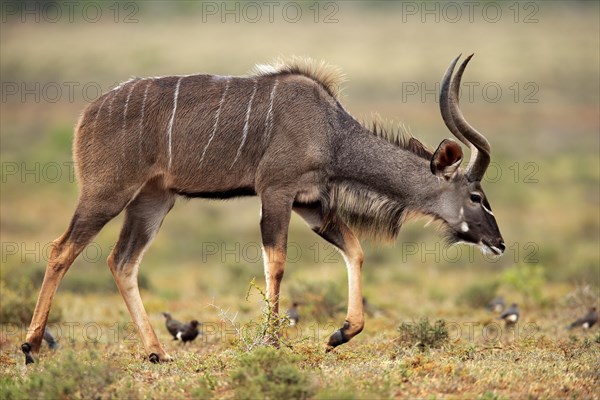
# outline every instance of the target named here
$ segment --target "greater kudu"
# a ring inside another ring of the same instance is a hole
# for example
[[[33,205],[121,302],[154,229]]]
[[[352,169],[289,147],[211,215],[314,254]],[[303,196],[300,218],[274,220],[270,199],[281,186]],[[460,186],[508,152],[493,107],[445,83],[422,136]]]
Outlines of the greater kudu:
[[[329,338],[329,349],[346,342],[361,331],[364,323],[361,287],[362,249],[353,231],[387,239],[395,238],[405,217],[421,213],[443,222],[451,242],[467,242],[498,255],[504,252],[504,243],[480,183],[491,157],[487,140],[466,122],[458,107],[459,84],[470,56],[460,66],[455,77],[451,79],[458,57],[451,63],[443,79],[440,97],[441,114],[449,130],[471,149],[471,161],[465,173],[461,171],[462,147],[446,138],[433,153],[413,137],[403,136],[390,141],[379,129],[368,130],[347,113],[335,96],[340,74],[324,66],[296,61],[271,67],[261,67],[249,77],[197,75],[128,80],[89,105],[82,114],[75,130],[74,153],[81,190],[77,208],[66,232],[55,240],[29,331],[22,349],[30,363],[39,349],[53,297],[60,282],[76,257],[108,221],[125,209],[125,221],[117,243],[107,262],[152,362],[171,359],[160,344],[149,321],[138,290],[137,275],[140,259],[178,196],[213,198],[259,195],[262,205],[260,225],[263,243],[267,298],[275,314],[278,310],[280,287],[286,259],[287,235],[291,211],[298,213],[316,233],[337,247],[346,261],[349,283],[349,303],[345,324]]]

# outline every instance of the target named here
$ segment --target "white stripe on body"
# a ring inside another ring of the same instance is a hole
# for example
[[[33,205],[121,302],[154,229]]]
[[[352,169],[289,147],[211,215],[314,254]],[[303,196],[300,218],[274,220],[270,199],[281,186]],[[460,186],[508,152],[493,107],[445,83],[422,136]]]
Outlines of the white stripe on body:
[[[179,90],[181,81],[184,77],[179,77],[176,85],[173,102],[173,108],[172,112],[168,126],[168,170],[172,169],[171,168],[172,162],[172,130],[176,112]]]
[[[134,83],[131,86],[128,93],[124,107],[123,118],[122,129],[125,130],[126,126],[126,120],[128,108],[128,104],[133,91],[136,86],[141,80],[139,80]]]
[[[108,105],[108,121],[110,121],[112,114],[112,107],[115,97],[117,97],[118,93],[122,87],[122,85],[119,85],[119,86],[111,91],[112,93],[113,91],[115,92],[112,96],[110,101]]]
[[[95,117],[94,123],[94,127],[95,129],[99,116],[99,115],[105,103],[109,96],[107,95],[100,105],[100,106]]]
[[[241,152],[246,140],[249,128],[249,119],[252,107],[253,100],[255,96],[257,89],[257,82],[258,81],[254,80],[253,92],[251,96],[249,101],[245,119],[245,122],[243,130],[242,140],[236,154],[235,158],[230,167],[230,170],[238,159],[241,154]]]
[[[273,124],[273,108],[275,95],[278,84],[278,79],[276,78],[272,89],[270,95],[268,112],[267,113],[266,121],[265,134],[264,138],[265,142],[268,142],[272,130]]]
[[[145,87],[143,99],[140,116],[138,139],[138,163],[140,163],[142,158],[142,142],[143,128],[143,124],[145,113],[145,105],[147,98],[148,91],[149,87],[152,82],[153,81],[149,80]]]
[[[127,120],[126,122],[129,101],[134,89],[136,85],[141,81],[139,80],[137,81],[131,85],[125,102],[123,114],[123,120],[121,130],[122,128],[122,135],[125,136],[126,134],[126,126]],[[122,149],[122,157],[124,160],[127,156],[125,146],[123,146]]]
[[[200,166],[206,154],[207,150],[215,135],[217,130],[221,112],[224,101],[228,91],[230,82],[230,78],[227,76],[226,81],[225,89],[223,91],[222,96],[220,100],[219,105],[215,114],[215,119],[212,132],[207,143],[204,148],[201,158],[199,162]]]

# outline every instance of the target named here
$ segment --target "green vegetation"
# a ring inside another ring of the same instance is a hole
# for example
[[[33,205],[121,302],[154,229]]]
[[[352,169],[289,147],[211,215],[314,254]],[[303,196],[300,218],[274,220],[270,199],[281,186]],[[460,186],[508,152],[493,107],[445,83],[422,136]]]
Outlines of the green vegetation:
[[[448,330],[444,320],[438,320],[432,325],[427,318],[423,318],[416,322],[404,322],[399,326],[398,330],[400,334],[399,343],[402,346],[417,346],[419,349],[424,350],[430,348],[438,348],[448,342]]]
[[[402,4],[340,2],[335,23],[315,23],[307,2],[299,23],[284,22],[279,6],[273,23],[221,22],[220,14],[203,21],[202,4],[145,2],[138,11],[136,23],[113,23],[113,9],[104,8],[106,18],[99,22],[21,23],[18,16],[0,24],[2,96],[0,126],[1,189],[0,194],[0,391],[6,399],[213,398],[304,398],[327,399],[421,398],[597,398],[600,337],[598,325],[588,331],[564,329],[588,307],[599,304],[600,181],[599,136],[598,2],[500,2],[504,16],[495,24],[482,19],[480,5],[469,23],[467,7],[458,23],[402,13]],[[433,148],[450,133],[443,127],[433,89],[454,55],[474,51],[476,55],[466,73],[461,105],[467,119],[485,134],[492,146],[493,167],[483,184],[507,244],[505,256],[495,261],[467,246],[444,247],[436,231],[421,221],[408,222],[393,247],[364,242],[363,290],[371,308],[363,332],[347,344],[325,354],[327,338],[344,323],[348,280],[341,256],[294,215],[289,232],[290,252],[282,287],[282,310],[300,301],[301,322],[295,327],[283,326],[283,347],[277,351],[261,346],[268,333],[264,306],[258,198],[246,198],[227,202],[177,201],[143,260],[140,271],[142,298],[159,339],[176,361],[165,365],[150,365],[105,262],[119,234],[122,215],[109,223],[69,270],[55,298],[50,318],[60,346],[55,352],[42,345],[39,363],[25,368],[20,350],[43,276],[49,243],[64,232],[77,202],[78,191],[71,162],[72,127],[95,91],[83,92],[83,86],[107,90],[130,77],[196,73],[241,74],[280,55],[307,55],[340,66],[349,78],[340,101],[359,120],[371,121],[373,112],[406,124],[417,137]],[[164,327],[163,310],[185,321],[195,318],[202,322],[204,335],[185,347],[171,340]],[[483,306],[497,294],[521,306],[521,320],[512,331]],[[23,95],[38,83],[42,89],[63,88],[59,101],[48,101],[52,92]],[[498,86],[503,92],[498,102],[488,98]],[[537,5],[534,24],[522,22]],[[321,2],[320,20],[333,10]],[[68,82],[77,83],[70,100]],[[254,277],[257,289],[247,290]]]
[[[545,271],[542,265],[534,265],[520,264],[505,270],[502,277],[503,281],[508,285],[523,295],[525,302],[530,302],[541,303],[543,299],[542,294],[543,287],[545,283]]]

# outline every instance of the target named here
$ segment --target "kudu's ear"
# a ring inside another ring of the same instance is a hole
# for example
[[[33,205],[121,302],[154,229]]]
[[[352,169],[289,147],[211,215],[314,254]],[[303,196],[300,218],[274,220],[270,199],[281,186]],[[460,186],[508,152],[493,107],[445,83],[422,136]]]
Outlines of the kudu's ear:
[[[430,164],[431,171],[434,175],[442,177],[447,180],[451,180],[455,175],[457,173],[461,163],[463,155],[461,147],[454,140],[446,139],[442,141],[433,155]]]

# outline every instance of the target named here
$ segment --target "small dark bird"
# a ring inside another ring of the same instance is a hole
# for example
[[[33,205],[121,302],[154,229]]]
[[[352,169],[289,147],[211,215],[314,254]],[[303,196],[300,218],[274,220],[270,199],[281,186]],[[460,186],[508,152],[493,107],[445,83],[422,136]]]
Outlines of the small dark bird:
[[[47,343],[50,349],[54,350],[54,349],[58,348],[58,343],[48,329],[46,328],[44,333],[43,338]]]
[[[165,325],[170,334],[173,336],[173,340],[179,340],[177,334],[185,329],[183,328],[185,324],[177,320],[173,319],[171,314],[167,312],[163,312],[162,314],[166,319]]]
[[[294,326],[299,322],[300,318],[300,316],[298,310],[299,303],[295,302],[294,301],[291,308],[287,310],[286,314],[289,320],[290,326]]]
[[[486,308],[490,311],[498,313],[503,311],[505,307],[505,302],[503,297],[502,296],[498,296],[489,302]]]
[[[187,324],[183,324],[181,328],[183,328],[177,334],[177,339],[181,340],[183,343],[190,342],[196,339],[199,334],[198,326],[201,324],[197,320],[193,320]]]
[[[584,329],[588,329],[592,327],[598,320],[598,313],[596,307],[591,307],[588,311],[583,317],[579,318],[568,326],[568,329],[572,329],[580,326]]]
[[[507,327],[514,326],[512,325],[516,324],[520,316],[520,314],[518,306],[515,302],[510,307],[501,314],[499,318],[504,320]]]

